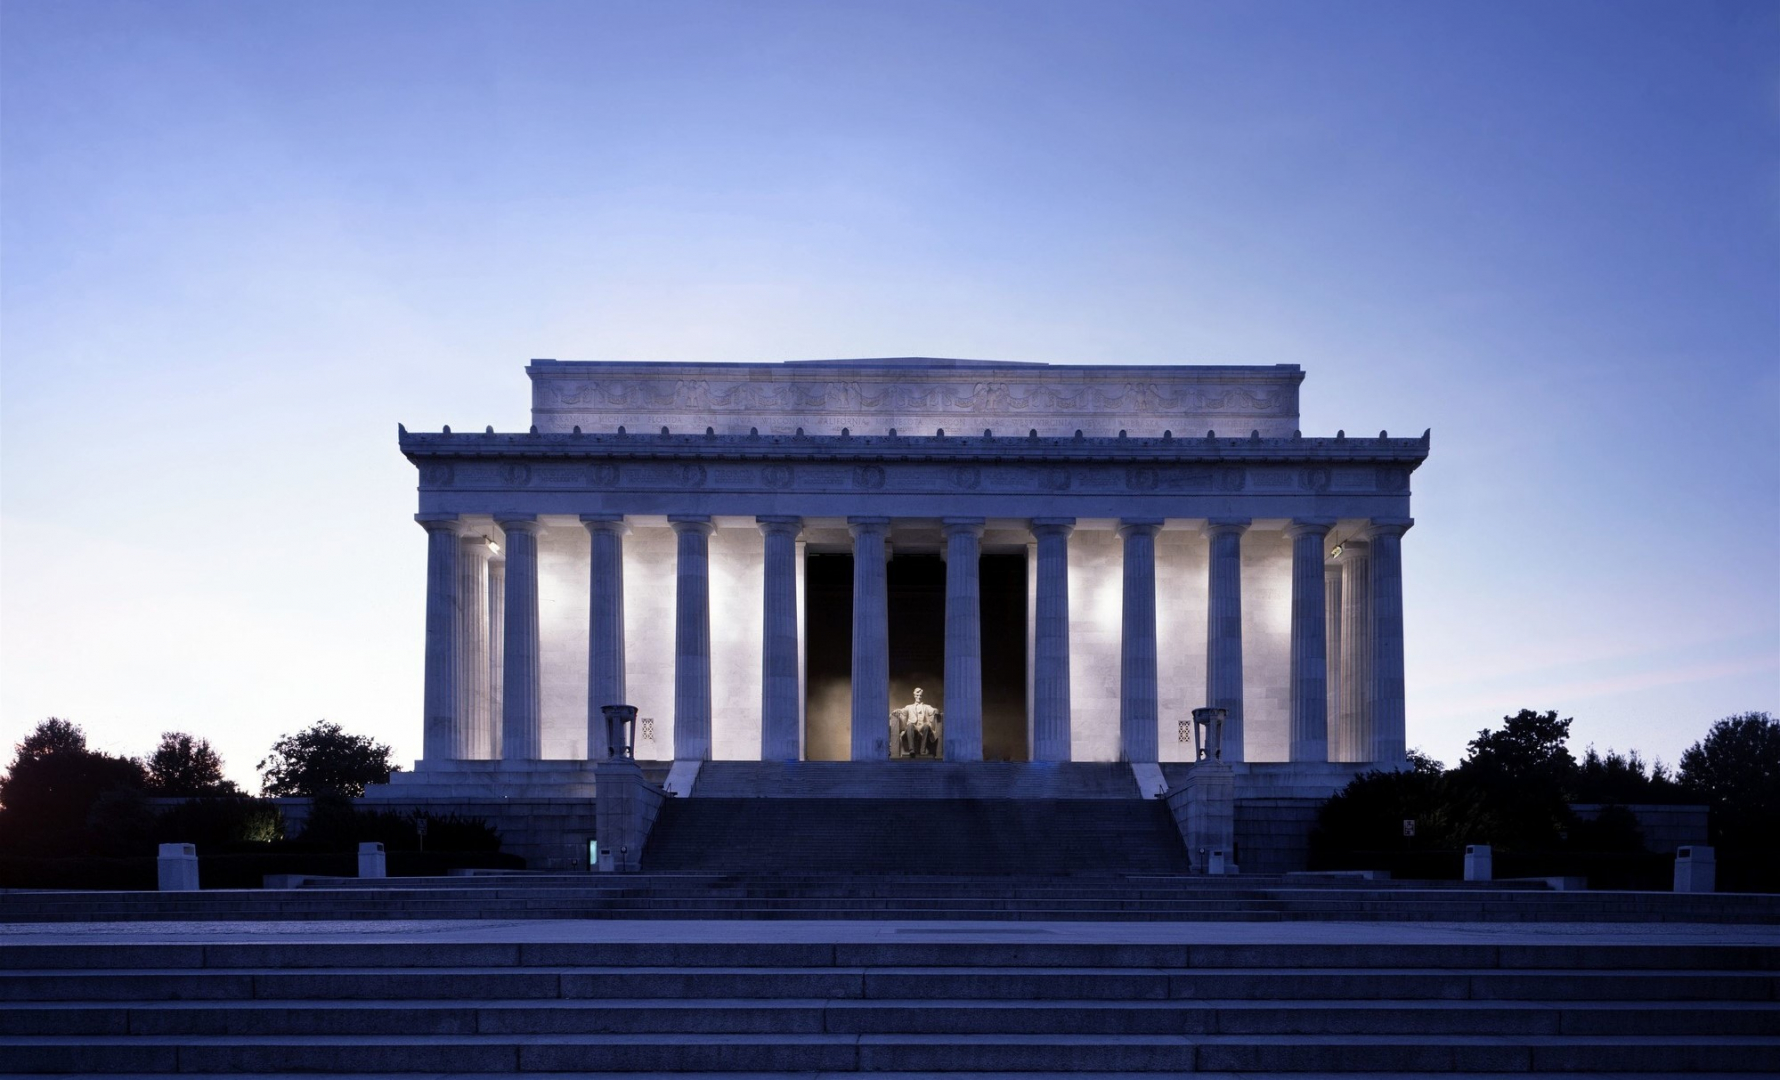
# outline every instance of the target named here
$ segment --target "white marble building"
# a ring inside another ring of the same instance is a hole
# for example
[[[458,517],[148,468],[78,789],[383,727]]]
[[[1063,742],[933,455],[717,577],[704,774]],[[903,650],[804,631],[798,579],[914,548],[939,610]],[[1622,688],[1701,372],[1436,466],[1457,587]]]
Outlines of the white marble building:
[[[532,428],[524,433],[400,432],[400,448],[419,470],[419,521],[428,534],[424,756],[415,774],[480,775],[493,791],[540,791],[578,776],[605,703],[638,706],[641,760],[881,759],[890,755],[888,713],[919,683],[942,712],[946,760],[1175,762],[1193,758],[1190,710],[1209,703],[1230,710],[1226,758],[1245,762],[1394,763],[1405,756],[1400,541],[1410,525],[1410,475],[1428,454],[1429,438],[1303,437],[1298,430],[1298,366],[1071,366],[914,358],[757,364],[531,362]]]

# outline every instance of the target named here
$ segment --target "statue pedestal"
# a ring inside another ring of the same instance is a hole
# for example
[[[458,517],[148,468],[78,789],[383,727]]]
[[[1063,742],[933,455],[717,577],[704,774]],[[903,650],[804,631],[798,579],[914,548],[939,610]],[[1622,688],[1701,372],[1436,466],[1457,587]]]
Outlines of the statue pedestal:
[[[639,869],[641,852],[665,794],[644,779],[639,765],[631,758],[614,758],[595,762],[595,830],[600,852],[599,869],[620,872],[633,872]]]
[[[1195,872],[1214,874],[1237,873],[1234,845],[1234,775],[1231,766],[1218,761],[1200,761],[1192,767],[1184,784],[1168,795],[1167,800],[1188,851],[1190,864]]]

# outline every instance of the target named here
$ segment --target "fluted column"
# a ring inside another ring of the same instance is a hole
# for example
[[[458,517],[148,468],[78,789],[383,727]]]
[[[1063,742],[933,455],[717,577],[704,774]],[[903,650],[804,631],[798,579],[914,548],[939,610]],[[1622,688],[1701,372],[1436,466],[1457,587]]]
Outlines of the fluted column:
[[[1241,537],[1250,525],[1249,519],[1210,519],[1203,528],[1209,543],[1207,664],[1207,706],[1226,710],[1223,744],[1223,761],[1244,761],[1242,621],[1241,588]]]
[[[946,518],[942,525],[947,547],[947,563],[944,656],[944,758],[949,761],[981,761],[983,754],[982,719],[982,670],[979,567],[980,540],[984,527],[983,518]]]
[[[1163,523],[1155,519],[1129,519],[1122,521],[1117,531],[1123,542],[1123,575],[1120,706],[1120,760],[1142,763],[1159,762],[1158,745],[1159,702],[1155,581],[1155,538]]]
[[[851,688],[852,701],[851,760],[888,760],[889,693],[887,585],[885,542],[890,522],[886,517],[849,517],[849,526],[853,539],[854,577]]]
[[[1294,519],[1285,531],[1293,543],[1292,568],[1289,689],[1290,701],[1289,761],[1324,762],[1329,761],[1327,654],[1324,560],[1325,541],[1334,521],[1318,519]]]
[[[762,656],[761,760],[769,761],[794,761],[800,758],[799,718],[800,708],[799,677],[800,664],[797,598],[797,539],[803,526],[799,517],[763,516],[756,519],[764,538]]]
[[[1404,665],[1404,632],[1402,595],[1401,538],[1414,522],[1410,519],[1376,520],[1370,523],[1372,620],[1372,724],[1371,761],[1394,764],[1406,760]]]
[[[502,621],[501,758],[510,761],[532,761],[541,759],[541,673],[537,549],[538,522],[532,515],[504,514],[496,518],[505,535],[507,568]]]
[[[487,539],[479,534],[459,537],[458,638],[459,725],[455,757],[468,760],[483,760],[489,757],[489,714],[488,683],[489,679],[487,565],[490,553]]]
[[[457,514],[417,514],[415,520],[427,531],[427,589],[426,593],[423,710],[423,760],[437,762],[456,758],[458,711],[457,656],[459,529]]]
[[[589,673],[586,723],[588,760],[603,759],[607,743],[603,705],[626,704],[623,563],[623,536],[629,531],[621,514],[582,514],[580,518],[590,537],[589,634]]]
[[[1343,756],[1340,760],[1358,762],[1371,760],[1372,750],[1372,609],[1370,544],[1363,540],[1349,539],[1343,542],[1339,561],[1342,571],[1342,666],[1339,723]]]
[[[1343,642],[1342,627],[1344,612],[1342,593],[1342,569],[1338,562],[1329,561],[1324,565],[1324,596],[1327,682],[1326,709],[1329,732],[1329,761],[1347,761],[1347,737],[1341,723],[1341,695]]]
[[[1038,518],[1029,526],[1037,542],[1037,581],[1034,617],[1033,738],[1032,757],[1033,761],[1069,761],[1072,753],[1071,729],[1068,564],[1068,539],[1074,527],[1074,518]]]
[[[711,756],[711,693],[708,538],[714,529],[708,515],[670,515],[668,520],[677,538],[674,688],[675,760],[709,760]]]
[[[488,741],[485,757],[498,761],[503,757],[504,707],[504,679],[506,559],[504,553],[491,548],[494,552],[488,562],[487,578],[488,674]]]

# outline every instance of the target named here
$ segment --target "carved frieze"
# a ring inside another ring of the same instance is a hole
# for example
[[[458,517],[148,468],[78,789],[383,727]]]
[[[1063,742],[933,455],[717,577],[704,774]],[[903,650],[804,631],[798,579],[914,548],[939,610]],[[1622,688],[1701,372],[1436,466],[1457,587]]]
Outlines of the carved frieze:
[[[1120,493],[1139,495],[1269,493],[1317,494],[1345,492],[1401,493],[1407,489],[1409,469],[1402,465],[1342,466],[1287,464],[1171,464],[1164,461],[1029,462],[980,465],[971,462],[867,461],[858,463],[767,461],[763,463],[657,459],[568,463],[544,461],[456,459],[420,464],[421,487],[496,491],[515,487],[607,491],[681,491],[887,493],[1077,494]]]

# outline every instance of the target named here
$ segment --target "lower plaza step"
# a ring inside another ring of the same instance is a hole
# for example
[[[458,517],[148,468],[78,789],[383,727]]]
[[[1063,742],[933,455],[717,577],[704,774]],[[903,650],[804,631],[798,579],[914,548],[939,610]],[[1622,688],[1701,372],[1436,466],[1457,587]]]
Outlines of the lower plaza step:
[[[807,873],[649,873],[628,875],[491,873],[465,877],[325,880],[299,888],[189,892],[185,893],[0,890],[0,923],[143,921],[194,919],[223,921],[456,919],[838,920],[883,919],[1138,922],[1311,922],[1334,919],[1350,922],[1681,923],[1780,925],[1780,898],[1756,895],[1547,890],[1542,882],[1432,885],[1413,882],[1363,882],[1341,877],[1216,877],[1165,873],[1079,874],[1058,876]]]
[[[530,929],[513,940],[430,940],[440,923],[321,939],[301,928],[223,938],[192,931],[188,941],[81,942],[13,931],[0,949],[0,1071],[10,1074],[302,1073],[483,1075],[537,1073],[1090,1075],[1227,1072],[1253,1075],[1337,1073],[1774,1073],[1780,1070],[1780,936],[1747,930],[1736,944],[1710,944],[1711,933],[1525,935],[1440,933],[1418,943],[1381,928],[1367,941],[1270,941],[1258,927],[1232,943],[1168,940],[1170,933],[1062,941],[1069,928],[1029,927],[1012,940],[994,940],[995,927],[865,926],[846,940],[823,940],[818,927],[788,935],[809,940],[701,940],[702,931],[652,940],[562,940],[544,923],[482,927],[488,937]]]

